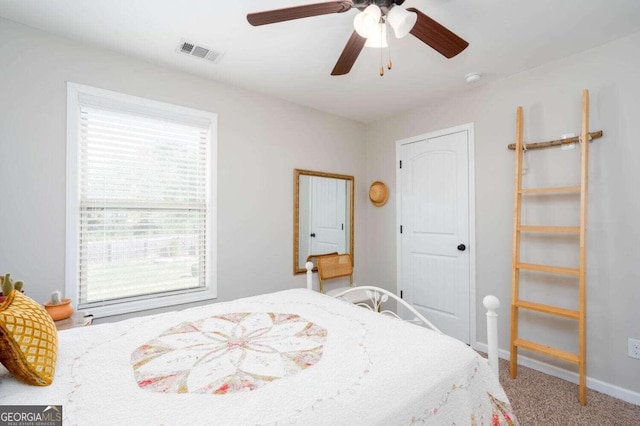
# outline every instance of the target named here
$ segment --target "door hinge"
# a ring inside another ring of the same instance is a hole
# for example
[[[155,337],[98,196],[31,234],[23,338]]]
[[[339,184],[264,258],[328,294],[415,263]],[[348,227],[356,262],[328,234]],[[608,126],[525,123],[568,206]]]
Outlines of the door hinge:
[[[403,296],[403,292],[401,289],[400,293],[400,297],[402,300]]]
[[[344,223],[342,223],[341,228],[341,230],[344,230]]]
[[[401,170],[402,166],[402,160],[400,160],[399,163],[399,167]]]
[[[404,226],[400,225],[400,232],[402,235],[403,231],[403,227]]]

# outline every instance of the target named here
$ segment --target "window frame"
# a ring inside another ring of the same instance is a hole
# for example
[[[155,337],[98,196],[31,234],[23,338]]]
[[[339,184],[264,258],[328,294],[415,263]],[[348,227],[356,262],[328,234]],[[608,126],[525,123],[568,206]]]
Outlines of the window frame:
[[[65,296],[75,302],[79,310],[88,309],[95,318],[134,313],[146,310],[209,300],[217,298],[217,140],[217,114],[93,87],[67,81],[67,131],[66,200]],[[120,302],[112,302],[101,305],[92,302],[89,306],[78,304],[79,285],[78,278],[79,259],[80,205],[80,152],[81,148],[80,129],[80,102],[79,98],[81,94],[98,96],[111,101],[124,102],[138,106],[164,110],[168,112],[204,118],[210,121],[209,140],[207,147],[207,211],[205,223],[206,231],[205,284],[204,288],[171,291],[171,294],[155,294],[132,297]]]

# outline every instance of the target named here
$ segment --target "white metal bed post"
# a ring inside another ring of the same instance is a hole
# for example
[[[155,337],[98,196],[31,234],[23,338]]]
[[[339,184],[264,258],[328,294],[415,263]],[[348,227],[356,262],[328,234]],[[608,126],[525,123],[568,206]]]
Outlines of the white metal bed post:
[[[306,262],[305,265],[306,270],[307,270],[306,274],[307,284],[307,289],[312,291],[313,287],[312,282],[313,281],[312,276],[313,278],[312,268],[313,270],[313,263],[311,262]]]
[[[483,304],[487,311],[486,315],[487,317],[487,335],[488,357],[489,363],[496,376],[499,377],[499,365],[497,352],[498,348],[497,315],[496,310],[500,305],[499,299],[491,294],[483,298]]]

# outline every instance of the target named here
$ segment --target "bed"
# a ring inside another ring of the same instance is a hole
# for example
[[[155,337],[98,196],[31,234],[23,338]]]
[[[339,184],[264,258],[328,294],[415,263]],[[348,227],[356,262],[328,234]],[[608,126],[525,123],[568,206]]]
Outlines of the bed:
[[[124,424],[137,425],[320,425],[471,424],[475,425],[516,424],[509,402],[488,362],[463,343],[433,330],[379,314],[332,297],[305,289],[293,289],[238,300],[59,332],[57,365],[53,384],[44,387],[30,386],[20,382],[0,366],[0,405],[62,405],[64,425]]]

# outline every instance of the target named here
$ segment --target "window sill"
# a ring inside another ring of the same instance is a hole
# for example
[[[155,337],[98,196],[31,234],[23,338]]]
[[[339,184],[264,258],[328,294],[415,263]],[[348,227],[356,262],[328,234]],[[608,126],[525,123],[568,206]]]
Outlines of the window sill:
[[[215,290],[208,289],[199,291],[167,296],[162,296],[139,300],[123,302],[109,305],[87,304],[78,305],[78,310],[85,310],[90,311],[94,318],[101,318],[126,314],[131,314],[154,309],[171,307],[172,306],[203,301],[216,299],[217,297]]]

